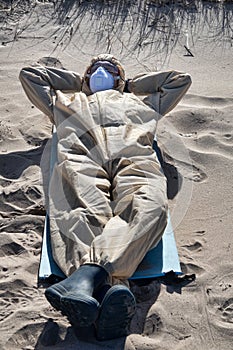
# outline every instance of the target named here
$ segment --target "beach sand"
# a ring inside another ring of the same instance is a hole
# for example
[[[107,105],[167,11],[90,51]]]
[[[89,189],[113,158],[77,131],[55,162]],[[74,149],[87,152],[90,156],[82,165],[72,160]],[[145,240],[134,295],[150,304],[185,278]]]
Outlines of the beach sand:
[[[232,223],[233,193],[232,173],[233,163],[233,58],[231,25],[233,20],[232,4],[189,2],[184,5],[151,6],[142,1],[132,3],[124,1],[79,1],[61,1],[55,2],[37,1],[12,2],[12,9],[7,1],[0,1],[0,16],[2,25],[0,31],[0,84],[1,106],[0,131],[0,349],[66,349],[95,350],[99,349],[130,350],[180,349],[227,350],[233,349],[233,264]],[[137,300],[137,310],[132,322],[130,336],[99,343],[92,333],[82,339],[76,337],[72,328],[64,317],[50,306],[44,296],[44,289],[37,288],[37,277],[45,215],[41,160],[48,152],[46,145],[51,136],[51,125],[48,119],[27,100],[18,79],[20,69],[45,57],[59,59],[66,68],[82,73],[93,56],[102,52],[110,52],[122,61],[128,78],[142,71],[173,69],[191,73],[193,83],[187,94],[176,108],[159,122],[158,139],[167,163],[167,170],[171,184],[169,193],[171,213],[183,274],[196,274],[196,280],[184,286],[168,285],[155,281],[146,286],[133,287]],[[189,48],[193,56],[189,54],[184,45]]]

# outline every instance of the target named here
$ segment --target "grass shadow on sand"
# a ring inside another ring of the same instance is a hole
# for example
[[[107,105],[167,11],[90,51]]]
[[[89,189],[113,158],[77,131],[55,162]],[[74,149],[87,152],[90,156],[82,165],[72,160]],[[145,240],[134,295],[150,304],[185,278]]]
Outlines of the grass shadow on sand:
[[[141,0],[129,1],[122,0],[114,1],[88,1],[62,0],[54,3],[54,17],[56,22],[60,24],[67,25],[66,30],[60,35],[57,43],[57,47],[62,43],[64,51],[70,44],[77,45],[77,49],[82,49],[82,43],[93,42],[93,50],[98,53],[100,47],[105,52],[112,53],[117,47],[119,52],[119,56],[125,56],[133,54],[137,57],[141,56],[145,59],[160,54],[164,57],[169,57],[171,53],[178,43],[185,45],[189,48],[195,46],[195,41],[200,40],[213,42],[213,50],[216,44],[216,39],[220,46],[232,45],[232,34],[233,4],[224,3],[222,2],[214,3],[199,1],[150,1]],[[80,38],[80,44],[77,44],[77,37]],[[87,19],[89,24],[82,26],[83,22],[87,23]]]
[[[18,35],[23,35],[24,31],[31,30],[27,20],[38,7],[49,23],[53,23],[50,34],[51,38],[55,38],[54,47],[50,55],[71,48],[82,54],[87,54],[87,44],[91,44],[90,57],[94,53],[105,52],[109,53],[118,52],[118,57],[134,57],[145,70],[150,70],[145,63],[146,60],[156,55],[161,66],[170,56],[177,44],[184,46],[192,50],[198,40],[211,44],[213,51],[218,44],[225,48],[232,47],[233,2],[211,2],[196,0],[188,0],[180,1],[168,0],[164,1],[128,0],[79,0],[37,1],[36,3],[29,0],[21,1],[13,0],[9,1],[1,1],[0,12],[3,27],[14,15],[17,29],[14,34],[16,41]],[[20,24],[21,19],[20,14],[24,14],[25,23]],[[154,69],[158,67],[150,67]]]

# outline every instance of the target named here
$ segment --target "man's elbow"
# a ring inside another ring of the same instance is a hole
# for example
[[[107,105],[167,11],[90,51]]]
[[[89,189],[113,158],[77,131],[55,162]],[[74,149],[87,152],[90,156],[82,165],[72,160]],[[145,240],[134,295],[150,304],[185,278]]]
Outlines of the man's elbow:
[[[192,83],[192,79],[190,74],[186,73],[181,73],[179,76],[177,83],[177,87],[180,91],[180,98],[185,94],[190,87]]]
[[[190,87],[192,83],[192,79],[190,74],[186,73],[184,74],[185,78],[185,82],[187,86],[188,89]]]
[[[21,69],[19,73],[19,79],[21,83],[25,82],[26,81],[29,74],[29,67],[25,67]]]

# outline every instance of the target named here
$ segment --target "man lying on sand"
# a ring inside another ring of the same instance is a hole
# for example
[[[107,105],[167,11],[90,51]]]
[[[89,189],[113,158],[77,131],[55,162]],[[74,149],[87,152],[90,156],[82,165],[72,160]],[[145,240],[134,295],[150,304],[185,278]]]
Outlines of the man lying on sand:
[[[52,248],[55,261],[68,278],[46,289],[45,294],[51,305],[68,317],[70,323],[76,327],[85,327],[95,323],[98,339],[103,340],[119,337],[127,334],[130,322],[135,312],[135,299],[128,287],[127,279],[132,275],[148,251],[157,245],[167,224],[167,210],[166,179],[162,172],[156,155],[152,147],[158,120],[176,106],[191,84],[190,75],[175,71],[157,72],[141,74],[126,82],[124,70],[119,61],[111,55],[103,54],[93,58],[83,77],[74,72],[56,68],[39,66],[23,68],[20,73],[20,81],[30,101],[51,119],[56,126],[58,138],[58,161],[54,169],[50,184],[50,196],[49,210]]]

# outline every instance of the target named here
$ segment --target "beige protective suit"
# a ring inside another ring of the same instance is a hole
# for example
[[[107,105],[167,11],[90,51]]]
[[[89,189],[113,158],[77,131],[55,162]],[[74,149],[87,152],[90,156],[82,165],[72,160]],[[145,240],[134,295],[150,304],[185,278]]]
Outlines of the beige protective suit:
[[[58,142],[58,161],[54,168],[50,183],[50,210],[51,238],[54,258],[59,266],[68,277],[80,264],[93,262],[102,265],[114,279],[126,280],[132,275],[147,252],[158,243],[166,226],[167,213],[166,179],[161,170],[157,157],[152,147],[157,121],[177,104],[191,84],[191,76],[175,71],[159,72],[137,75],[129,84],[130,93],[124,93],[114,90],[101,91],[90,95],[79,92],[82,88],[82,80],[77,73],[69,71],[39,66],[23,68],[20,74],[20,81],[30,101],[51,119],[57,128]],[[67,96],[68,92],[73,93],[72,97]]]

